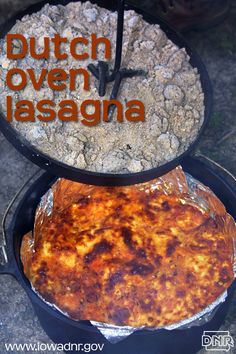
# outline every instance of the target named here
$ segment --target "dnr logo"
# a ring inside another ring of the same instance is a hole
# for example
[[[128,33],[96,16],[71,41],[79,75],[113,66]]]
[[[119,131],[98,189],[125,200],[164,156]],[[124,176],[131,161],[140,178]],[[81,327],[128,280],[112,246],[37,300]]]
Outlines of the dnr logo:
[[[220,351],[224,351],[228,352],[230,349],[234,347],[234,340],[230,334],[229,335],[229,331],[204,331],[202,337],[202,346],[208,351],[215,351],[213,352]]]

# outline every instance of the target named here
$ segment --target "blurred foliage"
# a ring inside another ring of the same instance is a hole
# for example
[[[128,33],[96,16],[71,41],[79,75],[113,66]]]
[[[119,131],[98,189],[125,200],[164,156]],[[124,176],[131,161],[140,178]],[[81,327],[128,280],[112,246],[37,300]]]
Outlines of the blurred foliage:
[[[213,113],[210,120],[209,128],[211,129],[215,129],[219,128],[220,124],[221,126],[222,119],[222,115],[221,113],[216,111],[216,112]]]

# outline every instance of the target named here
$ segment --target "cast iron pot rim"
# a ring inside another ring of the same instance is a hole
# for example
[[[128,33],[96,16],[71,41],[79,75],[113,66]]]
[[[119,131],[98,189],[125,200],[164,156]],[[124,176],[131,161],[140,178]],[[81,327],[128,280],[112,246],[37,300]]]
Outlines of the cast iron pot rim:
[[[52,182],[48,183],[49,187],[53,184],[58,177],[51,175],[47,172],[44,172],[41,176],[36,179],[31,186],[27,189],[17,207],[12,218],[9,230],[10,238],[9,252],[11,261],[10,262],[10,267],[11,271],[6,273],[13,275],[25,290],[29,298],[34,306],[34,302],[42,308],[51,315],[56,317],[58,319],[63,321],[68,324],[76,327],[85,330],[96,332],[98,331],[96,327],[92,326],[90,322],[85,320],[80,321],[74,320],[68,317],[57,309],[45,301],[38,295],[33,290],[29,281],[26,277],[23,271],[23,267],[20,259],[20,255],[16,251],[14,244],[14,233],[16,218],[20,210],[27,199],[28,194],[30,194],[32,190],[34,190],[35,185],[42,179],[42,180],[47,176],[51,177],[51,181]],[[232,195],[236,198],[236,192],[232,189],[230,184],[210,168],[208,167],[211,173],[213,173],[226,187]],[[135,335],[140,335],[144,334],[155,335],[157,331],[152,331],[145,329],[139,330],[133,333]],[[234,279],[231,285],[227,289],[227,298],[230,292],[236,287],[236,279]],[[203,162],[193,157],[189,158],[194,161]],[[166,329],[162,328],[157,330],[165,333]],[[178,328],[174,330],[182,330]],[[207,167],[205,164],[205,168]]]
[[[171,170],[181,163],[186,156],[190,154],[197,145],[210,120],[212,101],[212,88],[208,73],[200,57],[195,50],[191,48],[183,36],[161,19],[135,7],[129,5],[127,9],[132,9],[138,13],[143,15],[145,20],[151,23],[155,23],[160,25],[160,27],[175,44],[186,49],[186,51],[190,58],[190,64],[197,69],[199,74],[204,97],[204,103],[205,107],[204,116],[204,120],[196,138],[183,153],[172,160],[158,167],[135,173],[125,173],[118,174],[110,173],[94,172],[77,168],[64,163],[49,156],[39,150],[30,143],[14,128],[7,121],[0,110],[0,129],[9,142],[27,158],[40,167],[55,175],[87,184],[100,185],[129,185],[146,181],[159,177]],[[26,10],[21,12],[16,16],[5,24],[4,28],[0,29],[1,33],[0,38],[3,38],[8,31],[14,24],[17,19],[22,18],[25,14],[29,14],[39,10],[47,3],[54,5],[59,4],[65,5],[70,2],[77,2],[77,0],[53,0],[49,1],[45,0],[37,4],[31,6]],[[104,1],[97,1],[93,0],[92,3],[98,3],[99,6],[104,7]]]

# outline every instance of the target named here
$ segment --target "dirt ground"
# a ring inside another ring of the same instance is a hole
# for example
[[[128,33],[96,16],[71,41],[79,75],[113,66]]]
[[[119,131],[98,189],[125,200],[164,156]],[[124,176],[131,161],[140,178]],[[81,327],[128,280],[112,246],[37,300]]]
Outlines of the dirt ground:
[[[199,144],[197,151],[215,160],[236,176],[236,121],[235,117],[236,107],[236,1],[232,0],[230,12],[226,20],[218,26],[201,32],[194,31],[184,34],[188,41],[198,51],[206,66],[212,82],[214,93],[214,103],[211,121]],[[49,339],[40,326],[30,302],[22,289],[11,276],[0,276],[0,353],[6,353],[1,343],[13,342],[20,343],[50,343]],[[7,205],[20,186],[37,168],[18,153],[0,133],[0,220]],[[37,1],[4,0],[0,0],[0,24],[17,9]],[[236,343],[236,293],[233,302],[230,308],[225,322],[221,329],[230,331]],[[236,347],[228,353],[236,353]],[[198,354],[208,353],[203,350]],[[148,2],[144,2],[144,6],[148,6]]]

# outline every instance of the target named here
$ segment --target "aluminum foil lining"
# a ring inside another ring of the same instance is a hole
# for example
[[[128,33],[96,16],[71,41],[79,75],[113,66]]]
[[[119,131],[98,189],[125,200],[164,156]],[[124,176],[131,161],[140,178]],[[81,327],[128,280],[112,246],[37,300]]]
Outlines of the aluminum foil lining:
[[[52,212],[53,208],[53,190],[51,189],[49,189],[47,193],[42,197],[40,202],[39,207],[38,209],[45,212],[47,216],[50,216]]]
[[[198,206],[201,210],[210,212],[210,215],[214,218],[214,214],[219,214],[219,207],[222,207],[222,203],[217,202],[218,200],[212,191],[190,175],[186,173],[184,181],[181,177],[183,174],[180,166],[166,175],[155,180],[147,193],[151,190],[157,189],[161,189],[167,194],[174,192],[184,196],[183,197],[182,202]],[[215,301],[200,312],[191,317],[170,325],[162,327],[154,328],[142,326],[143,327],[118,326],[100,322],[90,321],[91,324],[98,329],[103,336],[112,344],[118,343],[137,331],[143,330],[152,331],[181,329],[185,329],[194,326],[200,326],[211,320],[214,316],[218,308],[225,300],[227,296],[227,290],[221,295]],[[54,204],[53,197],[55,184],[42,198],[36,215],[39,216],[39,214],[43,215],[50,216],[53,210]],[[231,235],[234,243],[234,253],[233,268],[235,277],[236,279],[236,235]],[[39,293],[32,287],[32,288],[42,300],[52,307],[59,311],[68,317],[68,314],[63,312],[55,305],[45,301]],[[145,189],[145,183],[139,185],[139,188]]]

